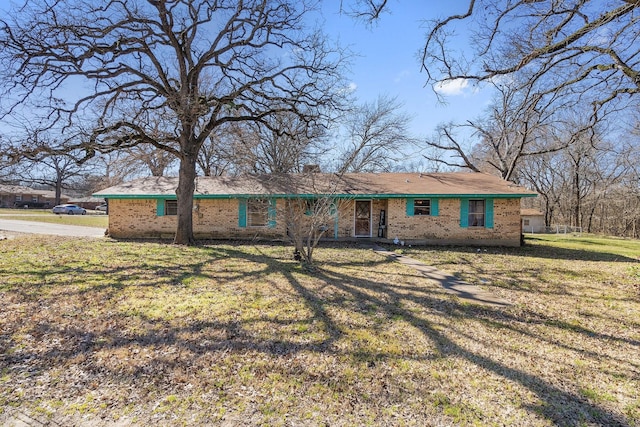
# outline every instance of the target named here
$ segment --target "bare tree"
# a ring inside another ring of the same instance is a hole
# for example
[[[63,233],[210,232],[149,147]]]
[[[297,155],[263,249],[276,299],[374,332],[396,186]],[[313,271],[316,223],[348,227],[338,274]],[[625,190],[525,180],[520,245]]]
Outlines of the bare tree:
[[[164,176],[169,168],[176,163],[177,159],[171,152],[159,149],[153,145],[145,144],[140,144],[126,150],[128,157],[127,161],[135,165],[142,165],[147,169],[152,176]]]
[[[323,143],[326,139],[327,127],[324,123],[310,123],[300,120],[298,116],[288,113],[271,116],[268,120],[268,126],[257,124],[248,124],[244,126],[241,132],[236,133],[238,138],[235,142],[234,147],[235,151],[234,155],[239,169],[251,173],[283,173],[302,172],[304,165],[317,162],[319,158],[327,149]]]
[[[563,140],[553,137],[554,128],[566,120],[567,111],[576,106],[569,100],[559,101],[560,94],[544,95],[535,90],[535,84],[523,85],[502,82],[493,84],[495,95],[485,114],[479,118],[461,124],[447,123],[439,126],[435,137],[426,141],[428,147],[446,152],[450,157],[432,157],[433,153],[425,156],[428,160],[442,162],[448,166],[499,174],[503,179],[510,180],[514,178],[522,161],[529,157],[561,150],[571,143],[570,139]],[[577,134],[592,125],[587,124],[576,130]]]
[[[430,23],[423,54],[423,68],[430,84],[460,80],[483,82],[524,72],[545,87],[545,93],[569,91],[586,101],[593,101],[596,107],[620,97],[640,93],[640,16],[637,12],[640,5],[636,0],[610,0],[594,2],[581,0],[561,1],[542,1],[520,0],[509,2],[490,0],[480,2],[469,0],[466,11]],[[468,40],[456,40],[467,52],[454,48],[457,25],[466,25]]]
[[[85,177],[89,191],[93,193],[111,186],[117,185],[140,176],[140,165],[135,162],[132,162],[130,157],[126,150],[120,150],[107,153],[101,153],[95,156],[92,160],[92,166]]]
[[[343,12],[359,21],[363,21],[367,24],[371,24],[378,20],[387,8],[387,0],[356,0],[345,2],[341,0],[340,5],[340,11]]]
[[[346,117],[347,143],[340,148],[339,162],[337,166],[338,173],[355,172],[390,171],[396,162],[403,159],[405,150],[410,144],[415,144],[415,140],[410,134],[409,130],[410,116],[402,112],[402,104],[394,97],[382,95],[374,102],[366,103],[355,107],[353,112]]]
[[[81,164],[78,160],[82,157],[81,153],[67,152],[66,150],[62,152],[52,152],[42,151],[37,154],[23,159],[23,164],[21,176],[21,180],[32,185],[36,185],[45,186],[53,189],[55,193],[55,204],[60,204],[61,197],[63,189],[67,189],[71,188],[70,181],[82,175],[86,172],[86,164]]]
[[[308,268],[313,268],[314,260],[314,251],[323,237],[333,231],[337,218],[341,214],[342,208],[350,203],[350,199],[344,197],[338,189],[345,185],[344,177],[338,174],[311,171],[295,174],[277,174],[261,175],[274,195],[281,194],[304,194],[304,197],[288,197],[280,199],[270,207],[274,206],[278,217],[286,219],[286,233],[294,248],[294,257]]]
[[[16,179],[16,159],[12,158],[9,154],[12,147],[10,142],[7,138],[0,134],[0,183],[14,183]]]
[[[304,31],[312,2],[285,0],[211,1],[177,0],[126,0],[103,3],[81,0],[37,1],[33,0],[0,21],[0,61],[4,86],[0,96],[14,101],[8,106],[12,112],[19,105],[35,105],[46,114],[40,118],[44,127],[83,121],[96,123],[89,139],[80,144],[90,157],[96,149],[106,151],[148,144],[173,154],[179,158],[178,223],[174,242],[180,244],[193,243],[192,208],[197,159],[203,145],[215,129],[229,122],[265,122],[266,117],[286,111],[308,122],[335,106],[343,85],[341,78],[342,51],[327,44],[327,38],[318,31]],[[158,117],[164,118],[163,138],[157,139],[153,122]],[[69,92],[64,87],[78,87],[87,82],[91,89]]]
[[[284,211],[287,223],[287,234],[294,246],[294,257],[300,261],[309,268],[312,268],[314,261],[313,257],[315,249],[321,240],[331,228],[336,216],[339,212],[340,206],[346,201],[333,198],[331,193],[319,193],[313,198],[304,199],[300,198],[286,200]]]
[[[234,157],[233,146],[238,137],[239,128],[243,127],[241,123],[229,122],[215,129],[203,144],[197,159],[197,165],[199,169],[204,176],[220,176],[226,173],[232,172],[237,161]]]
[[[563,197],[562,178],[565,168],[564,156],[559,152],[551,152],[525,159],[519,173],[522,183],[534,189],[542,198],[542,206],[544,213],[545,226],[550,226],[556,217],[556,213],[560,208],[561,201]]]
[[[635,218],[633,211],[635,193],[633,183],[635,153],[637,149],[636,144],[616,141],[616,134],[605,129],[592,128],[583,132],[575,132],[582,125],[575,121],[568,121],[563,129],[552,136],[571,142],[566,149],[527,158],[518,170],[519,181],[535,188],[541,196],[546,225],[557,224],[579,227],[588,232],[608,232],[614,234],[624,234],[628,228],[623,223],[623,214],[630,214],[629,218]]]

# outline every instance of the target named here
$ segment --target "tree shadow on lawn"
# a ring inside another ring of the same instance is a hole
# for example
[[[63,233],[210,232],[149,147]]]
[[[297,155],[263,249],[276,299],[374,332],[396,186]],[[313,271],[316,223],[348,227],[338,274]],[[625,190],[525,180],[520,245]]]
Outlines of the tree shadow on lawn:
[[[610,262],[629,263],[631,268],[636,265],[640,269],[640,260],[604,253],[596,253],[587,251],[530,246],[517,248],[488,248],[486,252],[470,247],[435,247],[411,248],[406,251],[408,256],[413,257],[429,265],[451,271],[452,275],[473,284],[533,294],[541,292],[547,295],[556,295],[561,296],[572,295],[573,291],[570,284],[560,278],[580,279],[592,271],[601,278],[598,285],[581,284],[580,295],[587,289],[590,297],[608,301],[633,301],[640,302],[640,293],[629,292],[628,296],[617,298],[608,291],[609,286],[616,277],[608,275],[606,267],[596,264],[600,262]],[[540,258],[595,262],[588,266],[588,270],[578,272],[570,267],[565,267],[561,264],[551,266],[542,262],[532,266],[525,258],[535,259]],[[512,258],[510,263],[502,265],[498,268],[491,268],[491,264],[486,265],[483,256],[504,255]],[[436,258],[429,257],[429,251],[441,251],[445,256]],[[629,275],[632,281],[633,270],[629,270]],[[637,284],[631,284],[631,290],[634,286],[640,289]],[[518,262],[519,257],[523,258],[523,262]],[[540,284],[544,285],[541,290]]]
[[[453,340],[442,326],[454,319],[488,318],[505,328],[521,333],[512,322],[530,322],[506,310],[480,307],[448,299],[435,287],[416,288],[391,283],[381,274],[375,274],[375,279],[361,279],[336,271],[334,267],[363,267],[361,262],[350,261],[309,272],[301,271],[297,265],[261,253],[251,254],[239,249],[214,247],[202,249],[208,252],[207,259],[192,264],[160,269],[157,275],[162,278],[161,284],[176,284],[194,275],[214,280],[218,279],[204,271],[207,263],[216,261],[225,256],[249,261],[260,268],[246,272],[232,272],[230,277],[249,283],[267,279],[272,274],[282,275],[293,294],[300,297],[310,312],[307,319],[265,319],[271,322],[287,325],[303,321],[320,323],[324,332],[321,338],[306,342],[289,339],[263,339],[251,334],[252,322],[266,320],[261,318],[216,320],[186,320],[179,326],[172,322],[136,315],[146,330],[138,332],[127,331],[130,316],[117,315],[106,319],[93,320],[73,319],[66,324],[39,322],[27,328],[36,340],[44,336],[57,337],[57,345],[44,352],[30,351],[6,352],[14,346],[6,332],[0,338],[0,369],[16,375],[35,376],[53,366],[64,366],[70,360],[87,357],[96,371],[109,370],[92,356],[101,351],[128,348],[132,346],[145,347],[173,346],[194,357],[219,352],[255,351],[279,357],[304,352],[344,354],[335,344],[344,337],[348,326],[332,315],[332,309],[351,310],[356,306],[365,312],[369,310],[379,311],[387,318],[403,318],[435,346],[435,354],[409,356],[355,349],[346,351],[350,357],[374,361],[383,359],[408,358],[423,360],[438,358],[461,358],[510,382],[517,383],[536,395],[542,404],[525,408],[559,425],[575,425],[578,421],[608,425],[627,425],[625,420],[604,408],[521,369],[517,369],[467,348]],[[108,289],[110,298],[116,298],[121,286],[131,286],[124,270],[103,270],[100,274],[113,275],[113,289]],[[405,303],[414,304],[443,318],[438,327],[406,307]],[[145,378],[145,367],[138,367],[129,372],[127,381]],[[186,367],[190,364],[189,356],[184,354],[160,363],[177,363]],[[380,262],[367,263],[365,268],[371,272],[392,262],[381,258]],[[140,280],[135,286],[158,286],[158,281]],[[319,281],[318,286],[311,286],[301,278]],[[588,330],[580,331],[596,339],[606,341],[609,337],[593,337]],[[105,289],[89,288],[82,292],[99,293]],[[116,378],[123,373],[113,371],[110,376]]]
[[[554,246],[544,245],[539,245],[535,244],[526,244],[520,247],[482,247],[482,248],[470,246],[418,246],[407,249],[409,253],[423,249],[428,250],[450,252],[473,255],[474,254],[502,254],[525,257],[554,259],[576,261],[613,262],[636,263],[640,264],[640,257],[635,258],[628,256],[612,253],[605,250],[599,250],[595,246],[593,250],[565,248]],[[406,246],[403,250],[407,251]]]
[[[602,242],[580,242],[580,244],[588,246],[591,249],[574,249],[548,245],[548,244],[542,246],[534,243],[540,241],[547,243],[545,240],[532,237],[526,237],[525,245],[518,248],[513,248],[514,252],[522,254],[524,256],[531,256],[543,258],[583,261],[623,262],[640,263],[640,253],[636,258],[629,256],[614,253],[606,248],[606,244]]]
[[[522,322],[522,320],[501,309],[482,307],[471,304],[461,304],[454,301],[444,304],[427,293],[417,296],[398,292],[395,286],[382,282],[356,280],[336,273],[323,271],[320,277],[343,291],[352,293],[358,300],[365,301],[383,309],[390,316],[400,315],[413,326],[419,330],[437,346],[438,352],[442,357],[461,357],[472,363],[508,380],[519,383],[537,395],[543,404],[529,409],[541,414],[558,425],[572,425],[579,418],[585,423],[594,422],[603,425],[625,425],[625,421],[617,416],[577,395],[564,390],[523,370],[514,368],[463,347],[450,339],[444,331],[412,313],[386,301],[396,301],[407,300],[439,312],[444,319],[490,318],[504,328],[511,329],[518,333],[522,331],[513,327],[510,321]],[[541,337],[533,336],[529,333],[533,338],[545,340]],[[604,341],[611,337],[598,337]],[[588,335],[593,336],[590,331],[584,330]],[[378,295],[373,297],[371,291]],[[556,346],[556,342],[548,341]]]

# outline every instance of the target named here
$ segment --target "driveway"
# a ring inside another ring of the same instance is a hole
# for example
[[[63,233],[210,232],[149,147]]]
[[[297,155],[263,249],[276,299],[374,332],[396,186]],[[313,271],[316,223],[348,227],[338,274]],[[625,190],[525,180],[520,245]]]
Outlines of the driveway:
[[[37,234],[53,235],[75,237],[103,237],[106,229],[93,227],[66,225],[40,222],[5,219],[0,219],[0,236],[4,234],[3,231],[11,232]]]

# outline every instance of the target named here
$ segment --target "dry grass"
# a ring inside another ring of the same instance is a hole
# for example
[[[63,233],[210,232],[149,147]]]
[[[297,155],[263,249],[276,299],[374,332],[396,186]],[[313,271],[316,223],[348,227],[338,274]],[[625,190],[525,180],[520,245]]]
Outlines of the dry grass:
[[[22,421],[74,425],[207,425],[640,425],[640,242],[619,250],[562,247],[561,242],[537,241],[521,249],[406,249],[411,255],[486,287],[516,305],[502,310],[460,302],[415,272],[361,247],[323,248],[316,253],[319,271],[307,272],[290,260],[290,249],[278,246],[219,244],[189,248],[147,242],[22,237],[0,242],[0,350],[0,425]]]

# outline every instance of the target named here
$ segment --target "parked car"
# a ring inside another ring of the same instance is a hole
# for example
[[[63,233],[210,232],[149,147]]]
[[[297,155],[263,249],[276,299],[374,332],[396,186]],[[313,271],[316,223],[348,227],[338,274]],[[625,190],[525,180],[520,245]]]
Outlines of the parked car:
[[[87,211],[83,208],[73,204],[63,204],[55,206],[52,210],[54,214],[63,214],[74,215],[78,214],[85,215]]]
[[[107,204],[100,204],[94,209],[97,211],[101,211],[106,212],[107,210]]]

